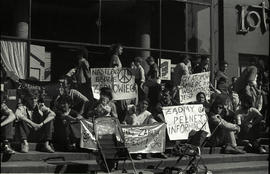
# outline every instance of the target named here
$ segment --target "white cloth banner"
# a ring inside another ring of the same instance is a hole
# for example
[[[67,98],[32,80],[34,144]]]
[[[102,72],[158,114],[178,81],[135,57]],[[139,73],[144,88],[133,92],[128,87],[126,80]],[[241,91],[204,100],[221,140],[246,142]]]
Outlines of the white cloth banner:
[[[122,129],[124,133],[126,147],[128,147],[129,152],[132,153],[160,153],[165,151],[165,140],[166,124],[162,123],[156,123],[156,124],[141,126],[122,126]]]
[[[205,110],[202,104],[195,104],[193,105],[187,105],[173,106],[163,107],[162,109],[167,125],[167,130],[170,140],[183,140],[188,139],[189,132],[192,130],[196,130],[197,131],[201,129],[207,132],[208,132],[208,137],[211,134]]]
[[[137,98],[137,86],[135,82],[135,76],[131,74],[133,73],[127,68],[91,68],[91,83],[92,87],[93,95],[95,99],[99,99],[100,97],[100,88],[105,87],[109,87],[112,89],[113,95],[113,99],[116,100],[121,100],[132,99]]]
[[[210,99],[210,87],[209,89],[210,81],[210,72],[202,72],[204,73],[200,73],[189,75],[184,75],[182,76],[179,88],[179,92],[180,102],[182,104],[196,101],[196,95],[200,92],[204,92],[206,96],[206,99]]]
[[[26,49],[27,45],[26,42],[11,41],[7,41],[1,40],[1,59],[5,70],[15,74],[18,78],[23,79],[27,78],[26,77],[26,63],[25,65],[26,59]]]
[[[80,147],[83,148],[94,150],[98,150],[95,136],[93,133],[94,132],[93,129],[93,123],[90,122],[85,120],[82,120],[80,121],[81,125],[81,132]]]
[[[162,123],[157,123],[152,125],[138,126],[122,126],[122,128],[124,135],[125,141],[125,145],[128,149],[130,153],[160,153],[165,151],[165,140],[166,124]],[[85,120],[81,120],[81,132],[80,147],[83,148],[94,150],[98,150],[97,144],[94,131],[93,130],[93,125],[92,123]]]

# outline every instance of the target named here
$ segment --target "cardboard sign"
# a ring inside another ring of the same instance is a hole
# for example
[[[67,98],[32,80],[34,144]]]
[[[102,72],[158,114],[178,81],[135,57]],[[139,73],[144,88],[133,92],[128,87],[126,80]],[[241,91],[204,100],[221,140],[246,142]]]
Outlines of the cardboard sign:
[[[157,123],[157,124],[141,126],[123,126],[122,129],[124,133],[126,146],[127,146],[130,153],[160,153],[165,151],[165,134],[166,124],[162,123]]]
[[[202,72],[204,73],[200,73],[189,75],[184,75],[182,76],[179,88],[179,91],[180,103],[187,103],[196,101],[196,95],[200,92],[204,92],[206,96],[206,99],[210,99],[210,87],[209,89],[210,81],[210,72]]]
[[[135,83],[135,76],[131,74],[133,73],[127,68],[91,68],[91,83],[92,87],[93,95],[95,99],[99,99],[100,97],[99,92],[100,94],[100,88],[105,87],[109,87],[112,89],[113,95],[113,99],[115,100],[119,100],[132,99],[137,97],[137,86]]]
[[[160,76],[161,80],[171,80],[171,60],[169,59],[161,59],[160,62],[160,67],[159,65],[160,69]]]
[[[95,137],[93,133],[94,132],[93,129],[93,125],[92,123],[85,120],[82,120],[80,121],[81,125],[81,132],[80,147],[83,148],[94,150],[98,150],[97,145]]]
[[[207,132],[209,137],[211,133],[209,127],[206,114],[204,108],[202,104],[195,104],[193,105],[189,105],[173,106],[163,107],[162,109],[167,125],[167,132],[169,136],[170,140],[183,140],[188,139],[189,132],[192,130],[196,130],[196,131],[201,129]]]

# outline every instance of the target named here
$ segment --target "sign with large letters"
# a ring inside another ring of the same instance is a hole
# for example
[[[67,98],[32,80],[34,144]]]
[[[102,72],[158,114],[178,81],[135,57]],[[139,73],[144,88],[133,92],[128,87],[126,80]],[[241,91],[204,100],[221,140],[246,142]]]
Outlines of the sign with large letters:
[[[100,88],[105,87],[109,87],[112,89],[113,97],[114,100],[119,100],[132,99],[137,97],[137,86],[135,82],[135,77],[132,73],[128,68],[91,68],[91,85],[93,93],[93,95],[95,99],[99,99],[100,97],[99,92],[100,94]]]
[[[261,27],[262,31],[264,32],[268,30],[267,23],[268,17],[267,13],[269,12],[269,8],[266,5],[265,1],[264,1],[259,5],[249,5],[251,6],[245,5],[239,5],[237,6],[239,10],[239,32],[242,33],[246,33],[255,29],[259,27]]]
[[[163,107],[162,109],[167,125],[167,132],[169,136],[170,140],[183,140],[188,139],[189,131],[193,130],[197,131],[201,129],[207,132],[209,137],[211,133],[210,131],[206,114],[204,108],[202,104],[195,104],[193,105],[187,105],[173,106]]]
[[[171,60],[169,59],[160,59],[160,67],[159,65],[160,69],[160,76],[161,80],[171,80]]]

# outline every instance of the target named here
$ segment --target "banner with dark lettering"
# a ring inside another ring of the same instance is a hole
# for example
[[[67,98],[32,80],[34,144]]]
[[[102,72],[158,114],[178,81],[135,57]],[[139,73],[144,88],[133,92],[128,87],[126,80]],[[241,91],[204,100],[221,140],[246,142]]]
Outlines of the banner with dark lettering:
[[[100,96],[99,93],[100,88],[105,87],[109,87],[112,89],[113,93],[113,99],[115,100],[119,100],[132,99],[137,98],[137,86],[135,82],[135,76],[131,74],[133,73],[127,68],[91,68],[91,83],[92,87],[93,95],[95,99],[99,99]]]
[[[182,76],[179,88],[179,91],[180,103],[183,103],[182,104],[196,101],[196,95],[200,92],[204,92],[206,96],[206,99],[210,99],[210,87],[209,89],[210,81],[210,72],[202,72],[204,73],[200,73],[189,75],[184,75]]]
[[[162,123],[157,123],[152,125],[138,126],[122,126],[122,129],[124,133],[126,146],[128,149],[130,153],[160,153],[165,151],[165,138],[166,124]]]
[[[170,140],[183,140],[188,139],[189,132],[192,130],[196,130],[196,131],[201,129],[207,132],[209,137],[211,133],[209,127],[205,110],[202,104],[194,104],[192,105],[187,105],[173,106],[163,107],[162,109],[167,125],[167,132],[169,136]]]
[[[171,80],[171,60],[169,59],[160,59],[160,76],[161,80]]]
[[[138,126],[132,126],[128,125],[122,126],[123,133],[124,133],[125,140],[125,144],[128,149],[130,153],[157,153],[164,152],[165,150],[165,138],[166,124],[162,123],[157,123],[152,125]],[[85,120],[81,120],[81,132],[80,147],[93,150],[97,150],[97,145],[93,130],[93,125],[92,123]]]

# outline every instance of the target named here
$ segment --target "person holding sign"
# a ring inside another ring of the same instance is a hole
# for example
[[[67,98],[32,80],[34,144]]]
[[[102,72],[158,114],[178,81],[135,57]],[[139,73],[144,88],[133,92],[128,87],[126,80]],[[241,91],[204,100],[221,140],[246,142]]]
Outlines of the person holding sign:
[[[153,117],[151,113],[152,112],[147,111],[149,104],[148,100],[145,99],[140,101],[137,108],[132,108],[132,109],[134,112],[127,115],[124,122],[130,125],[145,125],[152,124],[157,122]],[[142,154],[136,154],[133,159],[140,160],[142,159]]]
[[[242,150],[238,148],[237,149],[237,145],[235,137],[235,132],[238,133],[240,132],[240,128],[237,124],[233,124],[228,122],[223,119],[221,115],[223,110],[224,110],[225,100],[222,96],[217,96],[210,109],[210,111],[208,115],[209,117],[209,125],[212,132],[216,130],[214,134],[212,136],[212,143],[216,145],[223,145],[221,152],[227,154],[242,154],[246,152]]]

